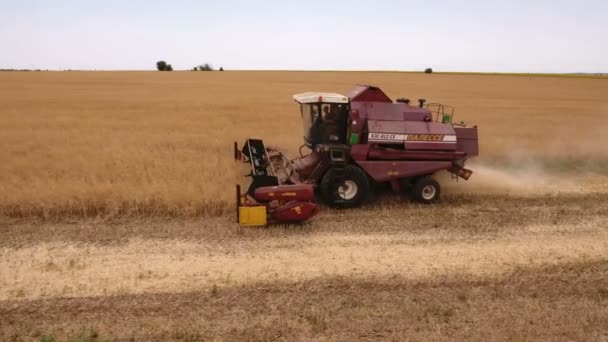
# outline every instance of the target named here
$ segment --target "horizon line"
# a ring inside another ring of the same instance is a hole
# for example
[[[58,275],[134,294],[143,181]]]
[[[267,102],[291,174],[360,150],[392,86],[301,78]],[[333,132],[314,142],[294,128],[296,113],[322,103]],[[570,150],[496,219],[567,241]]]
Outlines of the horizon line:
[[[600,78],[608,78],[608,73],[600,72],[526,72],[494,71],[437,71],[433,70],[430,74],[424,71],[412,70],[401,70],[371,69],[367,70],[349,69],[320,70],[306,69],[231,69],[220,71],[216,69],[211,72],[333,72],[388,73],[404,73],[421,74],[466,75],[525,76],[546,76],[563,77]],[[0,72],[159,72],[158,70],[150,69],[26,69],[10,69],[0,68]],[[210,72],[208,71],[196,71],[189,69],[178,69],[170,72]]]

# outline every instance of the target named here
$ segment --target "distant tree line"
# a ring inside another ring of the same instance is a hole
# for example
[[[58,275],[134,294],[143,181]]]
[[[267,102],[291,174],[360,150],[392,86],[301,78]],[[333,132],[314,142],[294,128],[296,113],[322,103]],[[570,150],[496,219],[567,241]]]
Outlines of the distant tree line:
[[[0,72],[29,72],[34,71],[38,72],[43,71],[47,71],[49,70],[33,69],[0,69]]]
[[[171,64],[169,64],[165,61],[161,60],[156,63],[157,70],[160,71],[173,71]],[[190,70],[194,71],[215,71],[215,70],[212,65],[208,63],[206,63],[199,65],[195,66]],[[220,71],[224,71],[223,66],[218,69]]]
[[[212,65],[208,63],[204,63],[204,64],[199,65],[192,68],[192,71],[214,71],[214,69]]]
[[[173,71],[173,69],[171,65],[166,62],[161,60],[156,63],[157,69],[159,71]]]
[[[204,63],[204,64],[193,67],[192,71],[215,71],[215,70],[212,65],[208,63]],[[217,70],[221,71],[224,71],[223,67],[221,67]]]

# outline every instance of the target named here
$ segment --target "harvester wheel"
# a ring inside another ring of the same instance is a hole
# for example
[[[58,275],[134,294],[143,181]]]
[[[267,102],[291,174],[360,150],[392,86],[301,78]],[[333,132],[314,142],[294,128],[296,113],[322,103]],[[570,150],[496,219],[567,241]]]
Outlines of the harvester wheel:
[[[344,183],[340,184],[335,182],[336,177],[335,170],[331,169],[324,175],[320,184],[320,192],[322,197],[328,205],[341,208],[351,208],[360,206],[365,201],[369,194],[370,190],[370,184],[365,172],[359,168],[353,165],[346,165],[343,172]]]
[[[423,203],[428,204],[432,203],[438,200],[440,196],[440,186],[437,181],[430,177],[423,177],[417,181],[414,185],[412,189],[412,194],[414,198],[418,201]]]

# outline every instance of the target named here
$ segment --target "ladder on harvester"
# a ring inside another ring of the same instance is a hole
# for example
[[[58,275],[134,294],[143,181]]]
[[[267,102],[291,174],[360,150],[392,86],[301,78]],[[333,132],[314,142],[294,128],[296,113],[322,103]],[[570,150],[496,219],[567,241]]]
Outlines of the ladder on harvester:
[[[332,184],[338,184],[334,189],[334,194],[335,198],[340,198],[344,197],[340,195],[340,188],[342,188],[345,181],[345,171],[347,164],[348,159],[348,155],[346,146],[342,147],[337,148],[329,148],[329,157],[331,170]],[[335,203],[342,203],[344,200],[339,200]]]

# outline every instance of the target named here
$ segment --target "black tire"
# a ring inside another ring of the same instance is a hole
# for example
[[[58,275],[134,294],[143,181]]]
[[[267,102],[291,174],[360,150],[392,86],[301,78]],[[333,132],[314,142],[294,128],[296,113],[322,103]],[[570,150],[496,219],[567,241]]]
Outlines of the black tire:
[[[347,165],[344,170],[344,184],[333,183],[335,170],[331,169],[327,171],[323,177],[319,187],[322,198],[329,206],[340,208],[353,208],[358,207],[368,198],[370,191],[370,183],[366,174],[362,169],[353,165]],[[343,191],[339,191],[342,186]]]
[[[411,192],[414,199],[422,203],[427,204],[433,203],[439,200],[441,192],[441,189],[439,183],[431,177],[424,177],[415,182]]]
[[[417,180],[418,179],[412,178],[402,178],[398,180],[401,194],[406,195],[410,195],[410,194],[412,190],[413,186]]]

